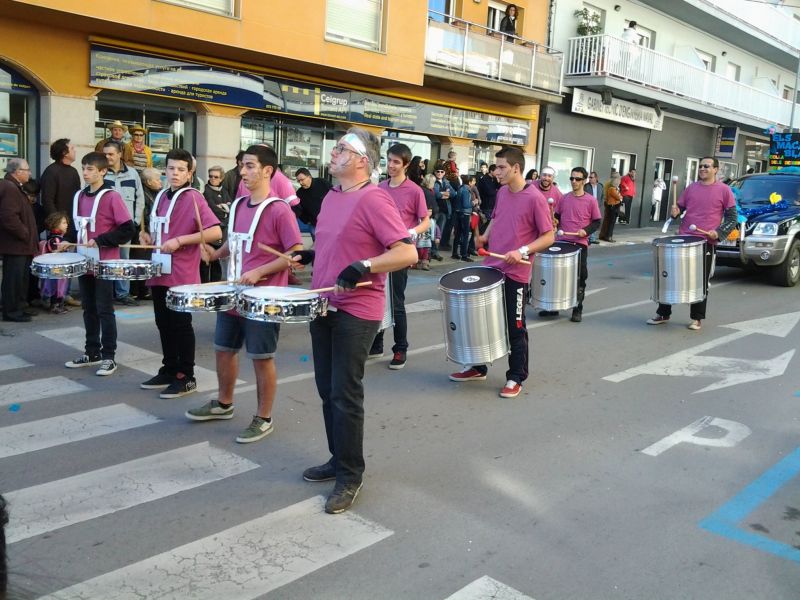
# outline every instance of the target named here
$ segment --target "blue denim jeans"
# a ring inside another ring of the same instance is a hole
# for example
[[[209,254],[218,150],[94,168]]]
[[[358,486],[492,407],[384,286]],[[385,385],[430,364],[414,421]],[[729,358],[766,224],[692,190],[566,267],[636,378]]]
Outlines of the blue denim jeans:
[[[335,467],[337,483],[361,483],[365,466],[363,451],[364,413],[363,405],[364,399],[363,377],[368,351],[381,322],[361,319],[342,311],[329,311],[327,316],[317,318],[310,323],[316,384],[322,403],[323,414],[329,450],[332,456],[330,463]]]

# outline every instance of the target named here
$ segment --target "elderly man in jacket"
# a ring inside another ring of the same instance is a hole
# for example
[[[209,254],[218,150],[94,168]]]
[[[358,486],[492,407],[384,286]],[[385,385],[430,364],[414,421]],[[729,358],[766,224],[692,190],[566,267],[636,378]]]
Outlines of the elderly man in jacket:
[[[23,311],[22,302],[27,291],[28,270],[32,257],[36,254],[38,233],[33,209],[22,187],[30,178],[30,167],[25,159],[15,158],[8,161],[6,168],[6,176],[0,183],[0,252],[3,262],[2,284],[0,288],[3,305],[3,321],[26,322],[31,320],[31,315]]]

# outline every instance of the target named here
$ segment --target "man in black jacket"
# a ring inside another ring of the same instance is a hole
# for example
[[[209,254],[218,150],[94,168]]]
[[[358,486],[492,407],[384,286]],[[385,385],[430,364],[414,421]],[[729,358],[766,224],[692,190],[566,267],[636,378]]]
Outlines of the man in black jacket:
[[[308,169],[304,168],[299,168],[295,173],[295,178],[300,186],[296,193],[300,201],[299,204],[293,207],[298,218],[309,227],[312,239],[315,240],[315,234],[317,219],[321,209],[322,202],[325,196],[331,188],[331,185],[325,180],[321,178],[312,178]]]
[[[495,204],[497,192],[500,187],[498,180],[494,175],[497,166],[493,164],[488,167],[488,171],[480,176],[477,183],[478,190],[481,201],[480,209],[487,220],[479,225],[480,233],[483,233],[491,219]]]
[[[222,186],[227,192],[229,197],[233,200],[236,199],[236,195],[241,181],[241,176],[240,172],[243,165],[242,160],[245,153],[242,149],[236,156],[236,164],[233,168],[226,172],[223,179]]]
[[[76,147],[68,138],[62,138],[55,141],[50,147],[50,155],[54,162],[44,169],[40,177],[41,193],[41,202],[44,208],[44,216],[46,217],[55,212],[63,212],[71,215],[73,197],[81,187],[81,180],[78,172],[72,165],[76,158]]]

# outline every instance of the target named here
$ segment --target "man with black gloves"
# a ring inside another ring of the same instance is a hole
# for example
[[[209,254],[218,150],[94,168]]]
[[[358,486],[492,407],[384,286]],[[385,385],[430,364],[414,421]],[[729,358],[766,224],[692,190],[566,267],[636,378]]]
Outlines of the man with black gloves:
[[[329,307],[327,315],[313,320],[310,325],[317,390],[322,400],[323,414],[331,459],[324,464],[306,469],[303,474],[305,480],[314,482],[336,480],[336,484],[325,505],[326,513],[340,513],[351,507],[361,488],[365,462],[363,453],[364,409],[363,375],[368,351],[383,317],[385,274],[405,267],[416,262],[416,249],[393,201],[387,193],[370,182],[370,177],[380,158],[380,140],[365,130],[353,127],[343,136],[332,150],[329,169],[340,184],[326,195],[317,224],[315,245],[321,258],[313,265],[312,288],[335,286],[334,292],[328,295]],[[295,261],[306,265],[314,257],[310,251],[295,253]],[[372,284],[356,287],[361,282]]]

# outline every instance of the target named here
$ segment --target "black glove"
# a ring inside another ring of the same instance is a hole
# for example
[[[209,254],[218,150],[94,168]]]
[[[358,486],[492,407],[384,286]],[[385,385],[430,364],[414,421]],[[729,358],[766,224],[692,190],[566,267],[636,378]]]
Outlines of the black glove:
[[[292,253],[292,257],[299,256],[300,258],[298,262],[303,265],[307,265],[314,262],[315,254],[315,250],[302,250],[300,251],[296,251]]]
[[[355,261],[343,270],[340,273],[337,278],[336,285],[345,289],[355,289],[356,285],[362,277],[368,270],[366,266],[360,261]]]

